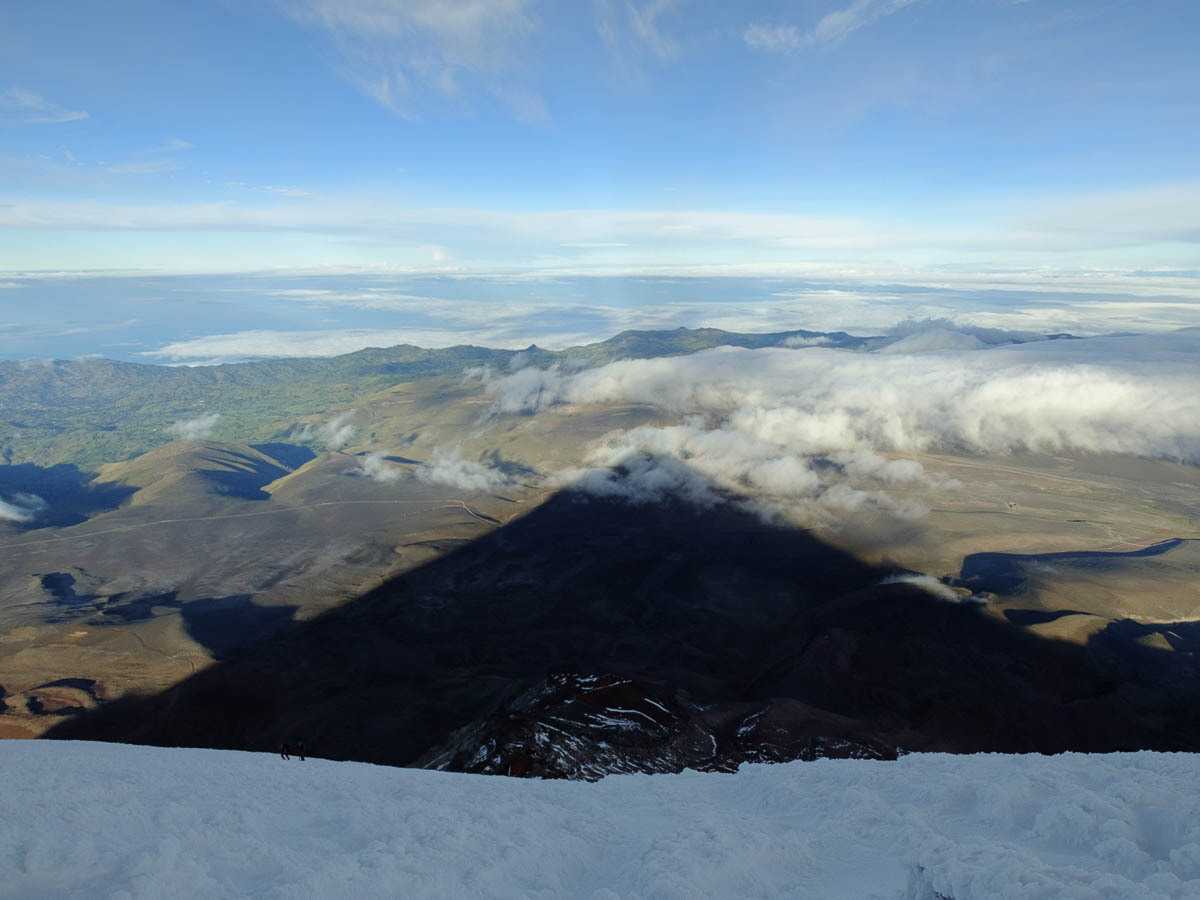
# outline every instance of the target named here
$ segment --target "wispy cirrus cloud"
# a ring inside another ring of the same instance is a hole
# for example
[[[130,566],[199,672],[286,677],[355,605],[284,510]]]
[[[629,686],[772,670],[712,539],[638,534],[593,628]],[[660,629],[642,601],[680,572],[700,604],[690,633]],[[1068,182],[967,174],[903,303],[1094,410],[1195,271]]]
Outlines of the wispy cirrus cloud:
[[[90,114],[85,111],[69,109],[47,99],[39,93],[24,88],[13,86],[0,93],[0,123],[19,124],[57,124],[88,119]]]
[[[848,6],[829,12],[817,21],[811,29],[804,29],[793,24],[765,23],[751,23],[743,33],[743,37],[747,45],[757,50],[772,52],[784,52],[838,43],[857,31],[919,2],[921,0],[856,0]]]
[[[643,73],[643,61],[649,59],[664,62],[677,58],[681,51],[679,42],[664,22],[678,12],[682,4],[679,0],[595,0],[598,33],[616,68],[627,78],[640,79]]]
[[[160,143],[140,148],[123,159],[109,160],[89,159],[82,151],[78,153],[68,147],[61,147],[53,154],[28,155],[23,157],[0,157],[0,167],[6,174],[30,181],[47,182],[60,187],[70,186],[74,187],[93,186],[111,181],[111,176],[122,177],[167,174],[181,170],[180,155],[195,148],[193,144],[185,140],[173,137]],[[0,110],[0,123],[4,117]]]
[[[177,171],[182,167],[177,156],[195,149],[195,144],[177,137],[172,137],[160,143],[146,147],[135,154],[130,160],[101,166],[105,172],[117,175],[148,175],[163,174]],[[75,165],[81,165],[71,154],[70,162]]]
[[[309,197],[313,195],[313,192],[296,186],[280,185],[265,185],[260,190],[280,196],[296,198]]]
[[[147,148],[145,152],[149,154],[166,154],[183,152],[195,149],[195,145],[191,142],[177,137],[173,137],[154,146]]]
[[[384,108],[410,119],[439,106],[467,103],[471,93],[481,92],[507,107],[519,118],[537,122],[549,117],[542,96],[524,82],[522,61],[526,40],[538,28],[528,0],[466,0],[450,3],[439,0],[289,0],[283,7],[297,22],[326,31],[341,55],[343,75]]]
[[[226,187],[254,192],[263,193],[289,198],[306,198],[314,196],[313,191],[295,185],[261,185],[238,180],[225,181]]]
[[[147,175],[162,174],[177,171],[179,167],[178,162],[172,159],[156,158],[152,159],[142,159],[113,164],[104,167],[105,172],[116,175]]]

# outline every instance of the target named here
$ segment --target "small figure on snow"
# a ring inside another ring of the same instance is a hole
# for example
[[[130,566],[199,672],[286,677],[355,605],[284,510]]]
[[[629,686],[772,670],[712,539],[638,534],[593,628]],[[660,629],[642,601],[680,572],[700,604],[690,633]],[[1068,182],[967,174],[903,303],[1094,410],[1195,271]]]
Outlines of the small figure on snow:
[[[302,739],[297,742],[296,747],[296,751],[301,761],[304,761],[306,757],[305,754],[305,743]]]
[[[291,749],[288,742],[284,741],[281,745],[280,750],[280,754],[282,759],[286,760],[290,760],[290,755]]]

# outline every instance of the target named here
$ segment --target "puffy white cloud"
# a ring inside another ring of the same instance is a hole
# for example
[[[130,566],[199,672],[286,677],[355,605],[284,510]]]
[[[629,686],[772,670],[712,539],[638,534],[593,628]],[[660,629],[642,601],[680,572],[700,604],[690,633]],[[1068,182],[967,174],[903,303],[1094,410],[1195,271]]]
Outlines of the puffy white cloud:
[[[361,470],[363,475],[375,481],[386,483],[396,482],[405,477],[406,473],[404,469],[389,462],[385,454],[380,452],[373,452],[363,456],[360,461]]]
[[[670,457],[685,461],[699,471],[720,476],[721,481],[731,485],[742,484],[757,493],[803,496],[815,492],[820,486],[820,479],[804,460],[781,451],[778,447],[744,432],[729,428],[706,428],[702,419],[694,419],[677,426],[635,428],[611,439],[591,456],[591,461],[605,465],[624,465],[628,459],[639,456]]]
[[[556,474],[550,483],[560,486],[573,488],[595,496],[617,498],[636,503],[663,502],[671,498],[682,498],[702,507],[712,506],[725,499],[703,475],[678,460],[668,457],[657,457],[637,452],[629,452],[606,459],[594,456],[595,461],[609,463],[604,467],[565,469]]]
[[[0,497],[0,521],[6,521],[18,523],[27,523],[33,521],[42,512],[48,508],[46,502],[39,496],[27,493],[17,493],[6,499]]]
[[[414,474],[417,479],[429,484],[445,486],[465,491],[480,492],[492,491],[511,485],[512,481],[510,477],[498,468],[464,458],[458,449],[435,451],[429,460],[416,467]]]
[[[316,442],[333,451],[344,449],[353,439],[357,430],[352,421],[357,410],[348,410],[339,414],[332,419],[319,425],[308,424],[292,430],[290,436],[292,440],[303,442]]]
[[[1120,337],[1034,343],[965,352],[881,355],[814,348],[799,352],[784,349],[754,350],[724,348],[679,358],[625,361],[573,374],[529,368],[489,384],[498,412],[532,412],[558,403],[635,402],[654,404],[682,414],[719,415],[739,431],[810,453],[828,453],[869,447],[883,451],[923,451],[937,448],[987,452],[1072,450],[1123,453],[1194,460],[1200,457],[1200,330],[1150,337]]]
[[[577,373],[527,368],[489,383],[496,413],[535,413],[552,405],[629,402],[653,405],[683,417],[683,424],[640,428],[610,436],[588,461],[599,469],[632,469],[633,487],[618,488],[612,475],[571,473],[586,488],[613,495],[622,490],[652,499],[674,480],[686,496],[705,497],[671,468],[649,475],[650,459],[674,459],[729,491],[806,511],[815,522],[873,512],[911,521],[924,513],[919,504],[891,496],[895,488],[907,485],[936,486],[917,461],[885,455],[937,451],[1002,454],[1015,451],[1120,453],[1200,462],[1200,334],[1200,330],[1155,336],[1049,341],[976,350],[881,354],[822,349],[716,350],[679,358],[625,361]]]
[[[851,518],[864,521],[912,521],[925,516],[926,508],[913,500],[898,501],[887,493],[886,488],[913,483],[931,483],[920,464],[910,460],[890,460],[866,450],[816,457],[805,456],[788,447],[762,439],[724,423],[710,427],[698,416],[676,426],[646,426],[611,435],[587,455],[588,468],[572,468],[555,473],[553,483],[597,495],[644,503],[661,502],[669,496],[680,497],[705,508],[721,501],[737,502],[768,519],[784,511],[813,525],[840,528]]]
[[[166,430],[178,439],[194,441],[207,439],[212,433],[220,417],[220,413],[211,413],[187,420],[178,421],[168,426]]]
[[[464,458],[458,448],[435,450],[427,461],[405,466],[395,464],[379,451],[361,456],[360,465],[362,475],[382,483],[393,483],[408,477],[427,484],[447,487],[469,492],[484,492],[497,490],[514,484],[513,478],[500,468],[485,462],[478,462]]]
[[[317,429],[317,436],[329,450],[340,450],[350,443],[356,432],[356,426],[351,422],[356,412],[353,410],[349,410],[337,416],[324,424]]]

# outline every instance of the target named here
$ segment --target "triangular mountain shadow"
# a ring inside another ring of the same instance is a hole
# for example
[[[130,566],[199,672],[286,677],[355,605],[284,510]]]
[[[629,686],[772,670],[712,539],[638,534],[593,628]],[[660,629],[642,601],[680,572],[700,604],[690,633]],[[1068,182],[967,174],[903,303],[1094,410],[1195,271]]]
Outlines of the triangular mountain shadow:
[[[713,712],[725,703],[745,713],[775,698],[785,706],[767,718],[798,730],[811,750],[825,723],[835,723],[839,737],[890,749],[981,751],[1200,749],[1196,653],[1152,650],[1121,634],[1102,633],[1086,646],[1044,639],[968,605],[941,601],[909,584],[881,584],[895,569],[870,565],[798,529],[767,523],[732,504],[703,509],[681,502],[636,505],[584,496],[568,489],[519,519],[312,621],[298,622],[155,696],[125,698],[58,725],[48,736],[270,751],[286,740],[303,739],[315,755],[392,764],[428,762],[480,723],[502,717],[540,684],[564,685],[561,674],[635,677],[661,705]],[[555,687],[555,709],[572,700]]]

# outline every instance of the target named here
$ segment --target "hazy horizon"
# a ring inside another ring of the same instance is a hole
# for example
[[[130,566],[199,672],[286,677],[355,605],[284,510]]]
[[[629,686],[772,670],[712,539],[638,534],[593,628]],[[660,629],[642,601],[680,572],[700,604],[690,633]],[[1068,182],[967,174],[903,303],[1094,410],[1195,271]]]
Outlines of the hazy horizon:
[[[329,355],[382,344],[566,347],[631,328],[836,329],[876,332],[911,318],[948,319],[965,326],[1092,334],[1200,326],[1200,57],[1195,53],[1200,7],[1186,2],[1035,0],[763,0],[730,6],[684,0],[468,0],[275,0],[182,7],[133,0],[113,6],[74,6],[68,27],[49,5],[9,6],[0,38],[0,359],[101,356],[188,365],[232,359]]]

